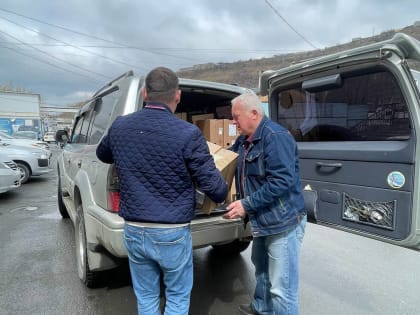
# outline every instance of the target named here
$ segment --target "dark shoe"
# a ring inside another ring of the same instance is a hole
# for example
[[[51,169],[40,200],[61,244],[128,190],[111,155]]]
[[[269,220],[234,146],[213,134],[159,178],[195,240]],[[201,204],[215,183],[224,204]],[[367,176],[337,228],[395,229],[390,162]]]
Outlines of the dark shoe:
[[[241,314],[246,315],[258,315],[258,314],[253,308],[251,304],[241,304],[238,309]]]

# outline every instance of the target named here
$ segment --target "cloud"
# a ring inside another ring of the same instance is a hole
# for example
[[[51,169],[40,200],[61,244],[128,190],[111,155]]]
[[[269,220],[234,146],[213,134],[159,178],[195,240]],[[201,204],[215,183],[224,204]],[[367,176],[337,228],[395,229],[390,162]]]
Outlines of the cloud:
[[[341,0],[282,0],[256,1],[228,0],[142,1],[118,0],[99,1],[74,0],[54,2],[43,0],[32,2],[21,0],[4,0],[0,5],[0,85],[11,81],[16,86],[25,88],[41,94],[43,100],[47,103],[66,105],[83,100],[111,79],[130,69],[142,74],[159,65],[167,66],[175,70],[206,62],[229,62],[259,58],[296,51],[311,50],[313,45],[322,48],[349,41],[353,38],[370,36],[390,29],[404,27],[416,21],[420,7],[420,2],[407,0],[397,2],[388,0],[353,1]]]

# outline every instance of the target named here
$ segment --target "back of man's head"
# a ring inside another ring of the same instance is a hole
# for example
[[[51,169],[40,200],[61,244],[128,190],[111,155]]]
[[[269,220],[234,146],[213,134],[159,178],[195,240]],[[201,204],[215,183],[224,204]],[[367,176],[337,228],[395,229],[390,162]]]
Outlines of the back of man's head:
[[[163,67],[157,67],[149,72],[145,80],[145,87],[147,94],[147,101],[161,101],[167,103],[173,102],[178,87],[179,81],[177,75],[171,70],[167,68]]]

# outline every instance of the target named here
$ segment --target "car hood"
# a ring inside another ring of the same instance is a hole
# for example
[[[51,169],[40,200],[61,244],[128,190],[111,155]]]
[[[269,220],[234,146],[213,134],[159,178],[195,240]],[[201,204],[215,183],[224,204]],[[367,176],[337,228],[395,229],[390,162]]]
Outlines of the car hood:
[[[4,145],[0,146],[0,154],[2,153],[10,157],[14,155],[31,154],[39,154],[39,155],[43,154],[47,155],[47,151],[43,149],[39,148],[24,146],[15,145],[9,144],[11,145]]]
[[[4,153],[2,150],[2,148],[0,148],[0,163],[3,162],[9,162],[13,160],[9,157],[9,155]]]

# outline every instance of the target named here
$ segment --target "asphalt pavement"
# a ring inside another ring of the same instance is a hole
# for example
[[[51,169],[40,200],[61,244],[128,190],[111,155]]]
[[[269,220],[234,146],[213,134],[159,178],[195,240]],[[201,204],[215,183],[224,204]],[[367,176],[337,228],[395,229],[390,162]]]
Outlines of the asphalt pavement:
[[[132,289],[127,265],[103,274],[103,284],[97,289],[86,289],[78,278],[76,270],[74,232],[70,220],[62,220],[57,209],[56,175],[53,169],[50,174],[32,179],[20,188],[0,195],[0,314],[136,314],[136,302]],[[301,268],[300,291],[301,314],[343,315],[368,314],[393,315],[398,314],[420,314],[420,271],[420,253],[322,226],[308,224],[301,254]],[[190,315],[222,315],[237,314],[237,305],[250,301],[255,283],[249,248],[239,256],[223,257],[216,255],[209,247],[194,251],[194,285],[191,301]]]

